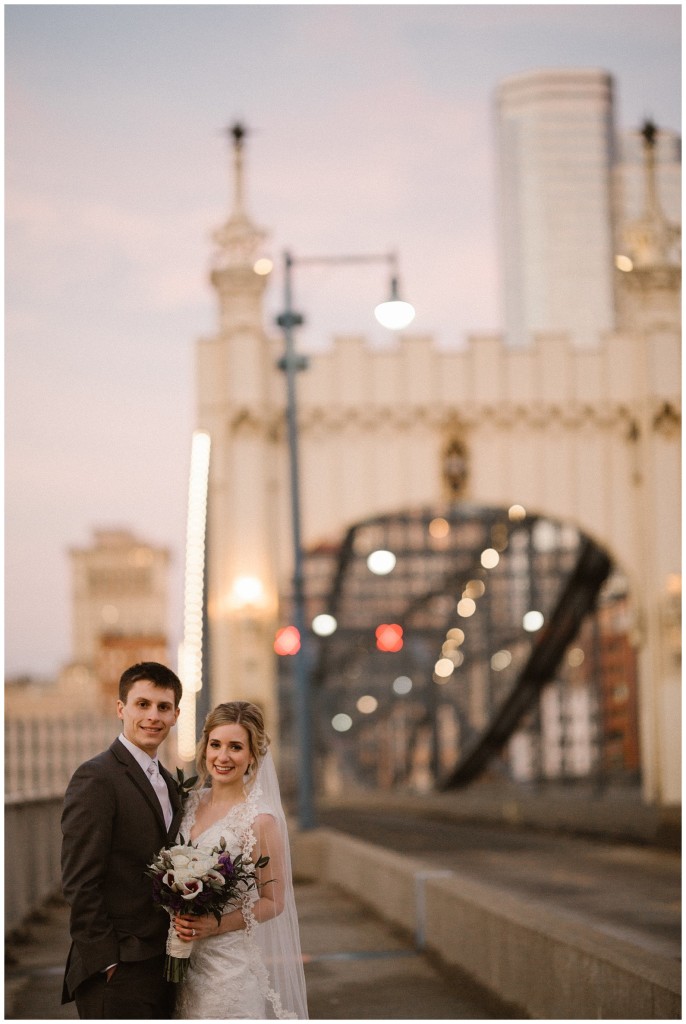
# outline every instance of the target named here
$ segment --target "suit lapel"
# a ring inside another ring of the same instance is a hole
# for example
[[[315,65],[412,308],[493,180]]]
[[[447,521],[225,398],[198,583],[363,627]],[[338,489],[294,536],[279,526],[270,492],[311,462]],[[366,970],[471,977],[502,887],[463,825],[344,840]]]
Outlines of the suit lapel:
[[[165,836],[167,832],[164,817],[160,803],[151,784],[144,771],[130,752],[116,739],[111,746],[110,749],[121,763],[125,766],[126,773],[141,793],[153,812]]]

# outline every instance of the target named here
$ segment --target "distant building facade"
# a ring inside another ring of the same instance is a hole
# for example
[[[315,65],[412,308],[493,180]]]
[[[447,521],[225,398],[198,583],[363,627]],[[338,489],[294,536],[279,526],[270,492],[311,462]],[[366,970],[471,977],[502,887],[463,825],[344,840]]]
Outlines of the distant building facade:
[[[584,320],[573,320],[575,295],[558,282],[569,272],[568,254],[550,249],[542,228],[517,242],[526,250],[531,293],[538,289],[539,309],[558,310],[552,324],[526,311],[510,320],[526,337],[471,336],[465,351],[441,352],[427,336],[406,334],[392,350],[373,350],[359,337],[338,338],[328,351],[312,356],[298,379],[304,545],[309,549],[334,550],[350,525],[379,513],[458,501],[507,509],[514,505],[576,525],[604,546],[626,576],[631,592],[631,616],[622,605],[614,652],[606,653],[605,715],[640,719],[640,754],[632,740],[623,757],[640,763],[646,800],[672,805],[680,800],[680,701],[678,619],[680,584],[680,326],[678,318],[681,267],[673,245],[673,229],[648,202],[625,228],[631,271],[616,270],[610,189],[611,84],[606,74],[581,75],[582,95],[563,100],[582,135],[590,121],[594,141],[583,160],[591,202],[583,210],[571,200],[565,219],[555,229],[567,238],[583,270]],[[263,329],[262,301],[266,278],[253,269],[265,237],[244,211],[242,146],[235,147],[237,185],[234,211],[216,237],[218,247],[212,279],[219,300],[219,330],[198,344],[198,426],[210,433],[208,604],[212,701],[245,698],[263,703],[272,730],[277,726],[276,673],[272,642],[292,573],[288,460],[284,419],[285,385],[278,365],[283,343]],[[560,174],[543,160],[547,147],[530,138],[545,177]],[[656,185],[650,147],[644,156],[644,185]],[[559,697],[550,692],[541,707],[544,728]],[[584,733],[583,700],[568,711]],[[636,694],[635,659],[638,663],[638,703],[621,697],[623,685]],[[535,238],[539,268],[550,259],[551,278],[536,277]],[[615,292],[624,297],[619,329],[615,329]],[[579,132],[571,131],[562,150],[572,154]],[[591,221],[588,236],[576,231],[575,219]],[[524,205],[520,214],[536,219],[537,211]]]
[[[91,547],[70,549],[73,596],[73,630],[72,663],[90,670],[97,681],[97,688],[106,700],[116,699],[117,685],[122,671],[131,664],[146,660],[166,662],[168,658],[168,592],[169,550],[147,544],[127,530],[96,530]]]

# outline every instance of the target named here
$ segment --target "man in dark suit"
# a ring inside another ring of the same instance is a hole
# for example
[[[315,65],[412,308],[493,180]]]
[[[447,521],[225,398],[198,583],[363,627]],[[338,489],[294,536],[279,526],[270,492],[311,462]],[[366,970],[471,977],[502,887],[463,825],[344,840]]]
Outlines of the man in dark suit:
[[[81,765],[75,772],[66,791],[62,821],[62,878],[64,895],[71,907],[70,929],[72,941],[65,972],[62,1002],[75,1001],[81,1019],[163,1019],[171,1017],[174,987],[163,976],[169,917],[153,905],[151,881],[143,872],[156,852],[176,837],[183,812],[175,779],[157,762],[157,750],[178,718],[182,687],[173,671],[156,662],[146,662],[127,668],[120,680],[117,713],[123,724],[122,733],[107,750]]]

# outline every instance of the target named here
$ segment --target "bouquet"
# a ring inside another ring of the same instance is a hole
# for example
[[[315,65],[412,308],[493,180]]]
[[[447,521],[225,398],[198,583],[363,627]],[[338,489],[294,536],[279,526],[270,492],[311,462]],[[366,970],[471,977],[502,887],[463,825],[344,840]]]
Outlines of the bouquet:
[[[201,915],[212,913],[220,924],[222,909],[231,903],[240,903],[245,894],[258,887],[255,871],[270,862],[268,857],[260,857],[255,864],[243,862],[242,854],[233,859],[226,850],[226,840],[222,837],[219,845],[212,848],[194,846],[190,840],[186,843],[180,835],[180,844],[160,850],[144,873],[152,877],[153,901],[170,915],[171,920],[166,947],[165,976],[168,981],[181,982],[186,975],[192,944],[179,939],[172,923],[176,913]]]

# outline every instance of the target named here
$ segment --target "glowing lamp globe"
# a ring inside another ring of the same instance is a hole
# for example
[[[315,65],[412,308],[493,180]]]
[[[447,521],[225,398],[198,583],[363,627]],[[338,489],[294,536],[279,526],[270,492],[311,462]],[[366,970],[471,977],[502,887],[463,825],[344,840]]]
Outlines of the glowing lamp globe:
[[[414,320],[415,312],[413,305],[399,299],[397,278],[394,277],[391,282],[391,296],[389,300],[376,306],[375,315],[378,322],[383,326],[392,330],[400,330],[408,326]]]

